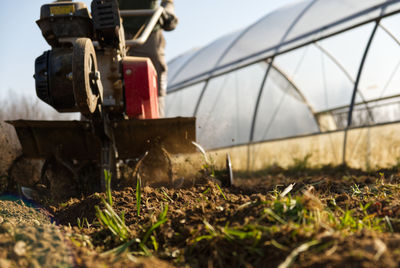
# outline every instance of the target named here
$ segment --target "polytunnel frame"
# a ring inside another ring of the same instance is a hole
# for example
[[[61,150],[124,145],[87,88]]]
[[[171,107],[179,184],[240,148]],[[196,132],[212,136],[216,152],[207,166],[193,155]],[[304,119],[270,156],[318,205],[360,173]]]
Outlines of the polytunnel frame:
[[[241,58],[218,67],[218,62],[212,70],[195,75],[174,85],[169,92],[174,92],[193,85],[234,71],[265,60],[269,58],[272,58],[311,44],[359,27],[396,14],[400,13],[400,9],[388,13],[382,14],[383,10],[389,6],[399,2],[394,0],[371,7],[345,18],[341,19],[322,28],[319,28],[298,36],[290,40],[279,43],[279,45],[251,54],[246,57]],[[294,43],[309,36],[320,33],[322,31],[336,26],[342,23],[358,17],[377,9],[377,7],[382,10],[381,15],[361,22],[334,32],[322,36],[278,52],[280,47]],[[244,29],[242,33],[236,38],[231,43],[227,48],[228,51],[234,46],[238,38],[245,34],[254,24]],[[274,54],[261,58],[250,61],[249,60],[258,56],[275,50]],[[195,58],[195,56],[203,49],[199,49],[185,62],[184,67]],[[314,0],[309,4],[313,4],[319,0]],[[233,65],[237,65],[233,68],[228,68]],[[305,13],[301,11],[300,15],[304,15]],[[308,10],[308,5],[303,11]],[[241,62],[247,62],[244,64],[240,65]],[[179,72],[183,69],[181,65]],[[259,21],[265,18],[264,16]],[[295,18],[294,22],[298,20]]]
[[[343,29],[303,43],[279,52],[279,48],[288,43],[280,43],[278,47],[272,48],[277,52],[270,56],[243,64],[230,69],[228,67],[237,63],[243,62],[255,56],[251,55],[247,57],[213,69],[210,71],[197,75],[174,86],[174,88],[167,93],[173,93],[197,84],[204,83],[194,111],[192,116],[196,116],[205,92],[207,90],[210,80],[248,67],[263,62],[267,62],[268,66],[262,79],[254,110],[250,133],[250,138],[248,143],[234,145],[233,147],[244,145],[249,145],[261,143],[267,141],[260,141],[254,142],[254,133],[258,110],[263,91],[271,69],[274,69],[274,59],[278,56],[303,47],[314,44],[316,47],[333,61],[335,65],[339,67],[350,81],[354,83],[354,86],[350,105],[314,112],[309,104],[293,82],[288,79],[287,75],[277,70],[278,72],[289,84],[294,85],[296,92],[300,93],[301,98],[312,113],[318,127],[321,128],[316,115],[344,108],[349,108],[347,124],[345,129],[322,132],[295,136],[298,137],[312,136],[322,134],[326,134],[344,131],[342,163],[346,164],[346,157],[347,137],[349,129],[356,129],[366,127],[362,126],[351,127],[353,116],[354,106],[361,104],[365,104],[370,116],[373,116],[368,106],[368,103],[380,100],[394,98],[398,95],[385,98],[379,98],[374,100],[366,101],[358,89],[364,67],[365,62],[368,57],[368,54],[378,28],[383,29],[400,47],[400,40],[384,26],[379,22],[383,19],[400,13],[400,10],[398,10],[383,14],[389,3],[381,5],[381,16],[364,21]],[[373,22],[375,23],[370,35],[358,68],[356,79],[352,79],[348,72],[333,55],[320,46],[318,42]],[[243,31],[230,45],[218,60],[215,66],[223,59],[225,55],[244,34],[251,28],[252,24]],[[301,17],[308,8],[314,4],[317,0],[313,0],[294,21],[294,24]],[[201,49],[194,53],[183,65],[187,65],[201,50]],[[302,35],[291,40],[288,44],[312,34],[308,32],[306,36]],[[356,17],[361,13],[365,13],[377,8],[373,7],[358,13],[350,17]],[[358,92],[362,100],[360,103],[356,103],[355,99]],[[400,120],[392,122],[374,124],[376,125],[385,125],[400,122]],[[293,26],[293,23],[286,32],[283,38],[285,38]],[[342,19],[330,25],[332,27],[341,23]],[[274,139],[268,141],[289,139],[289,137]],[[217,71],[225,68],[228,69],[219,73]],[[209,76],[201,79],[195,80],[206,75],[209,74]],[[230,148],[231,146],[217,148],[219,149]],[[254,53],[259,54],[265,53],[265,51]],[[194,79],[192,83],[187,82]],[[317,32],[322,31],[319,28]]]
[[[380,24],[380,19],[375,20],[375,24],[368,41],[364,51],[363,57],[362,57],[357,75],[354,85],[351,101],[349,108],[350,108],[348,114],[347,126],[344,131],[343,152],[342,159],[342,163],[345,164],[346,162],[346,154],[348,131],[350,128],[352,123],[354,104],[355,106],[355,100],[358,90],[358,86],[361,79],[361,77],[365,62],[372,43],[378,28]]]

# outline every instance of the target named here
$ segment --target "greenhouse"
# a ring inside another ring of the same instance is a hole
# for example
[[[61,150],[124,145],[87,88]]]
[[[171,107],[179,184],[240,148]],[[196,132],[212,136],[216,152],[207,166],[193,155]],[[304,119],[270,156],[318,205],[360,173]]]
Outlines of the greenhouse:
[[[286,166],[296,160],[309,157],[317,164],[346,164],[359,168],[383,167],[400,164],[400,58],[400,1],[380,0],[359,1],[355,0],[307,0],[296,2],[266,15],[250,26],[222,37],[203,48],[187,52],[169,62],[169,83],[167,99],[167,116],[197,116],[197,140],[207,149],[222,157],[229,151],[236,169],[260,169],[275,164]]]

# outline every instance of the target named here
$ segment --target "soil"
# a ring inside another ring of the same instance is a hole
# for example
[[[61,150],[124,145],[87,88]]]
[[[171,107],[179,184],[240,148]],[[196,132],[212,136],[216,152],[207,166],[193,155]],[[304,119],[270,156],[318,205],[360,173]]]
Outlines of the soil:
[[[337,168],[310,170],[284,170],[277,168],[256,174],[240,174],[233,187],[219,187],[219,182],[202,172],[203,183],[196,186],[178,189],[174,188],[144,186],[141,190],[140,215],[138,215],[136,188],[126,187],[112,191],[113,208],[118,215],[124,214],[125,223],[129,231],[129,239],[123,241],[99,223],[95,208],[105,209],[106,194],[100,193],[70,199],[62,203],[49,202],[34,206],[28,203],[8,198],[0,202],[0,267],[98,267],[105,265],[116,267],[171,267],[175,266],[206,267],[277,267],[282,264],[295,267],[397,267],[400,262],[400,188],[396,186],[400,181],[400,175],[396,169],[367,173],[356,170]],[[265,211],[277,205],[276,200],[287,202],[299,199],[308,211],[327,211],[331,209],[331,200],[335,200],[338,209],[352,211],[352,217],[364,220],[364,213],[377,218],[376,224],[370,228],[319,226],[289,221],[296,215],[280,216],[282,224],[275,222],[265,215]],[[293,188],[288,195],[294,199],[277,198],[277,194],[293,183]],[[109,251],[117,248],[128,242],[127,250],[119,255]],[[162,212],[166,212],[165,221],[146,236],[149,229],[160,221]],[[386,218],[391,220],[390,230],[383,226]],[[369,203],[369,207],[362,211],[358,206]],[[304,247],[310,241],[315,244]]]
[[[12,126],[4,122],[0,121],[0,145],[1,143],[0,150],[0,176],[6,175],[9,169],[16,158],[21,155],[22,151],[18,138],[14,129]]]

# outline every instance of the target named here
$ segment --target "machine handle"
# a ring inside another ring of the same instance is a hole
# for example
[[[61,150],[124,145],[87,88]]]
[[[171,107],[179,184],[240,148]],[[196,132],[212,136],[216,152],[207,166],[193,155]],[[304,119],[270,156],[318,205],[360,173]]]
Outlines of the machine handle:
[[[150,20],[147,24],[145,28],[137,39],[126,40],[125,43],[127,47],[134,46],[139,46],[144,44],[147,40],[160,19],[164,12],[164,7],[160,6],[155,10],[120,10],[120,13],[121,17],[147,16],[153,15],[152,16]]]
[[[153,9],[139,9],[137,10],[120,10],[120,16],[123,17],[127,17],[144,16],[150,16],[152,15],[157,11]]]

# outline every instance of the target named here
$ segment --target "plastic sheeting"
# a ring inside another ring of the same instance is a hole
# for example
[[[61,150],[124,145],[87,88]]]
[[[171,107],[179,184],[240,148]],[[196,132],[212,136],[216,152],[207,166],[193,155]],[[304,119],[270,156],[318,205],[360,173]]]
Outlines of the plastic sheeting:
[[[199,68],[185,68],[184,74],[178,74],[179,79],[172,79],[170,85],[171,89],[179,87],[192,80],[204,79],[210,75],[230,69],[271,56],[323,37],[369,21],[400,10],[400,0],[371,0],[365,1],[343,0],[306,0],[279,9],[267,15],[249,27],[235,34],[239,37],[232,43],[232,34],[225,37],[209,45],[211,47],[202,50],[210,52],[217,43],[219,55],[217,64],[211,64],[204,66],[204,53],[186,55],[192,66],[203,66]],[[169,67],[173,73],[176,69],[182,71],[182,66],[177,65]],[[213,61],[215,57],[207,57]]]
[[[199,142],[208,149],[228,147],[331,131],[348,130],[348,128],[400,121],[400,13],[400,1],[369,0],[365,1],[343,0],[307,0],[291,5],[269,14],[245,29],[220,38],[208,46],[174,60],[169,66],[172,75],[167,100],[167,116],[197,116],[197,134]],[[351,107],[353,93],[355,97],[354,106]],[[374,35],[374,27],[380,22]]]

